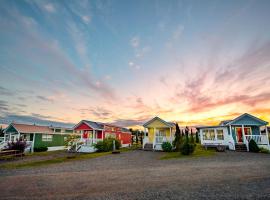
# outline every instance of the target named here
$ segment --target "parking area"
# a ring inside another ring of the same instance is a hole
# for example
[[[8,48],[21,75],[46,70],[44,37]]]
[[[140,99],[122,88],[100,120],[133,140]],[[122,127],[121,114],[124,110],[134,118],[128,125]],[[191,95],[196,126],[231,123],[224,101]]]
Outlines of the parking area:
[[[234,152],[218,153],[214,156],[194,158],[187,158],[164,160],[158,159],[165,153],[157,152],[149,152],[138,150],[125,152],[117,155],[108,155],[92,159],[64,163],[40,167],[16,170],[1,170],[0,175],[1,199],[219,199],[270,199],[270,154],[261,154]]]

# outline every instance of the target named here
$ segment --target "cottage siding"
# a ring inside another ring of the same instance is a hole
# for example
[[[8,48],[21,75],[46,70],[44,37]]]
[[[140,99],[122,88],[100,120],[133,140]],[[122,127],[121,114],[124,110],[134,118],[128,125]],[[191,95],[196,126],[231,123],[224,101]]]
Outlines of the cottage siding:
[[[6,131],[4,131],[8,134],[9,133],[18,133],[16,129],[11,125],[11,127],[10,125]]]
[[[61,146],[65,146],[65,144],[64,137],[68,137],[68,135],[58,135],[54,134],[52,140],[53,141],[42,141],[42,134],[36,134],[35,137],[35,148],[42,147],[48,147]]]
[[[154,139],[154,128],[148,128],[148,134],[149,142],[152,143],[153,143]]]
[[[236,137],[236,131],[234,127],[232,127],[232,135],[234,142],[237,142]]]
[[[83,122],[82,124],[75,128],[77,129],[74,130],[93,130],[93,129]]]
[[[260,128],[256,126],[253,126],[251,127],[252,131],[252,135],[260,135]]]
[[[148,128],[148,134],[149,142],[152,143],[154,142],[154,138],[155,136],[154,132],[154,128]],[[156,128],[156,131],[163,130],[164,130],[166,134],[166,138],[169,139],[170,137],[170,130],[167,126],[166,128]],[[173,137],[174,133],[172,133],[172,135]]]
[[[154,121],[147,125],[146,127],[148,127],[155,128],[153,127],[158,128],[165,128],[169,126],[165,124],[159,120],[154,120]]]
[[[266,125],[264,123],[260,122],[260,121],[253,118],[249,116],[245,116],[241,118],[238,120],[237,120],[230,125],[243,125],[241,124],[245,125],[260,126]]]

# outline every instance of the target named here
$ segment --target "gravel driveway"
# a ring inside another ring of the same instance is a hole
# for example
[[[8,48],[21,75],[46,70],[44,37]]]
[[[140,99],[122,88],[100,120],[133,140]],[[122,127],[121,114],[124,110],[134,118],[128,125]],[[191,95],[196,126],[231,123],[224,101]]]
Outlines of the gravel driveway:
[[[270,199],[270,155],[234,152],[218,153],[217,155],[209,157],[162,160],[157,159],[164,153],[156,152],[146,152],[138,150],[122,153],[119,155],[110,155],[93,159],[66,163],[37,168],[18,170],[0,171],[0,199],[111,199],[199,199]]]

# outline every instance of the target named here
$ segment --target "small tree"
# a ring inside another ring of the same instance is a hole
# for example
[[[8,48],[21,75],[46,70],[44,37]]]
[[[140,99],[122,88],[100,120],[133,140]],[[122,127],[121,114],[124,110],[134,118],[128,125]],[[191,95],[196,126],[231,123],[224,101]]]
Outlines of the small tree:
[[[4,137],[4,130],[1,125],[0,130],[0,137]]]
[[[136,131],[136,144],[138,144],[138,131]]]
[[[189,142],[189,136],[188,138],[189,133],[189,129],[186,125],[185,132],[185,139],[186,141],[184,142]]]
[[[173,145],[175,149],[175,151],[180,151],[180,147],[182,142],[181,141],[181,137],[182,139],[180,129],[178,125],[178,123],[176,123],[176,127],[175,138],[173,142]]]
[[[65,141],[65,146],[68,147],[68,151],[72,152],[76,152],[76,144],[77,144],[80,137],[81,136],[79,136],[76,134],[70,134]]]
[[[190,143],[194,144],[196,142],[194,140],[192,128],[191,127],[190,138]]]
[[[185,135],[183,128],[181,132],[182,137],[186,136]]]
[[[144,132],[143,131],[139,132],[141,133],[140,138],[141,145],[143,145]]]
[[[197,130],[196,133],[196,143],[199,143],[199,135]]]
[[[183,155],[189,155],[193,153],[195,149],[195,145],[191,142],[189,142],[193,140],[194,143],[194,140],[193,135],[192,137],[193,139],[189,140],[189,129],[187,126],[185,129],[185,139],[184,143],[181,148],[180,150]]]

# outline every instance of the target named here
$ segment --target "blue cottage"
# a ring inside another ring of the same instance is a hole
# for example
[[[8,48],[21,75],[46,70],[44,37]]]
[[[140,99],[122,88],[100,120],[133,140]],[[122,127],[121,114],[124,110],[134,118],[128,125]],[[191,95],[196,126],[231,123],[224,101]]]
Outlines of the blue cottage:
[[[257,146],[263,147],[270,150],[268,133],[267,126],[268,122],[267,122],[247,113],[246,113],[232,120],[223,121],[217,126],[209,126],[197,127],[200,134],[201,144],[205,146],[212,146],[223,145],[227,146],[231,150],[238,150],[249,151],[248,146],[249,141],[252,139],[259,145]],[[266,131],[261,132],[262,129]]]

